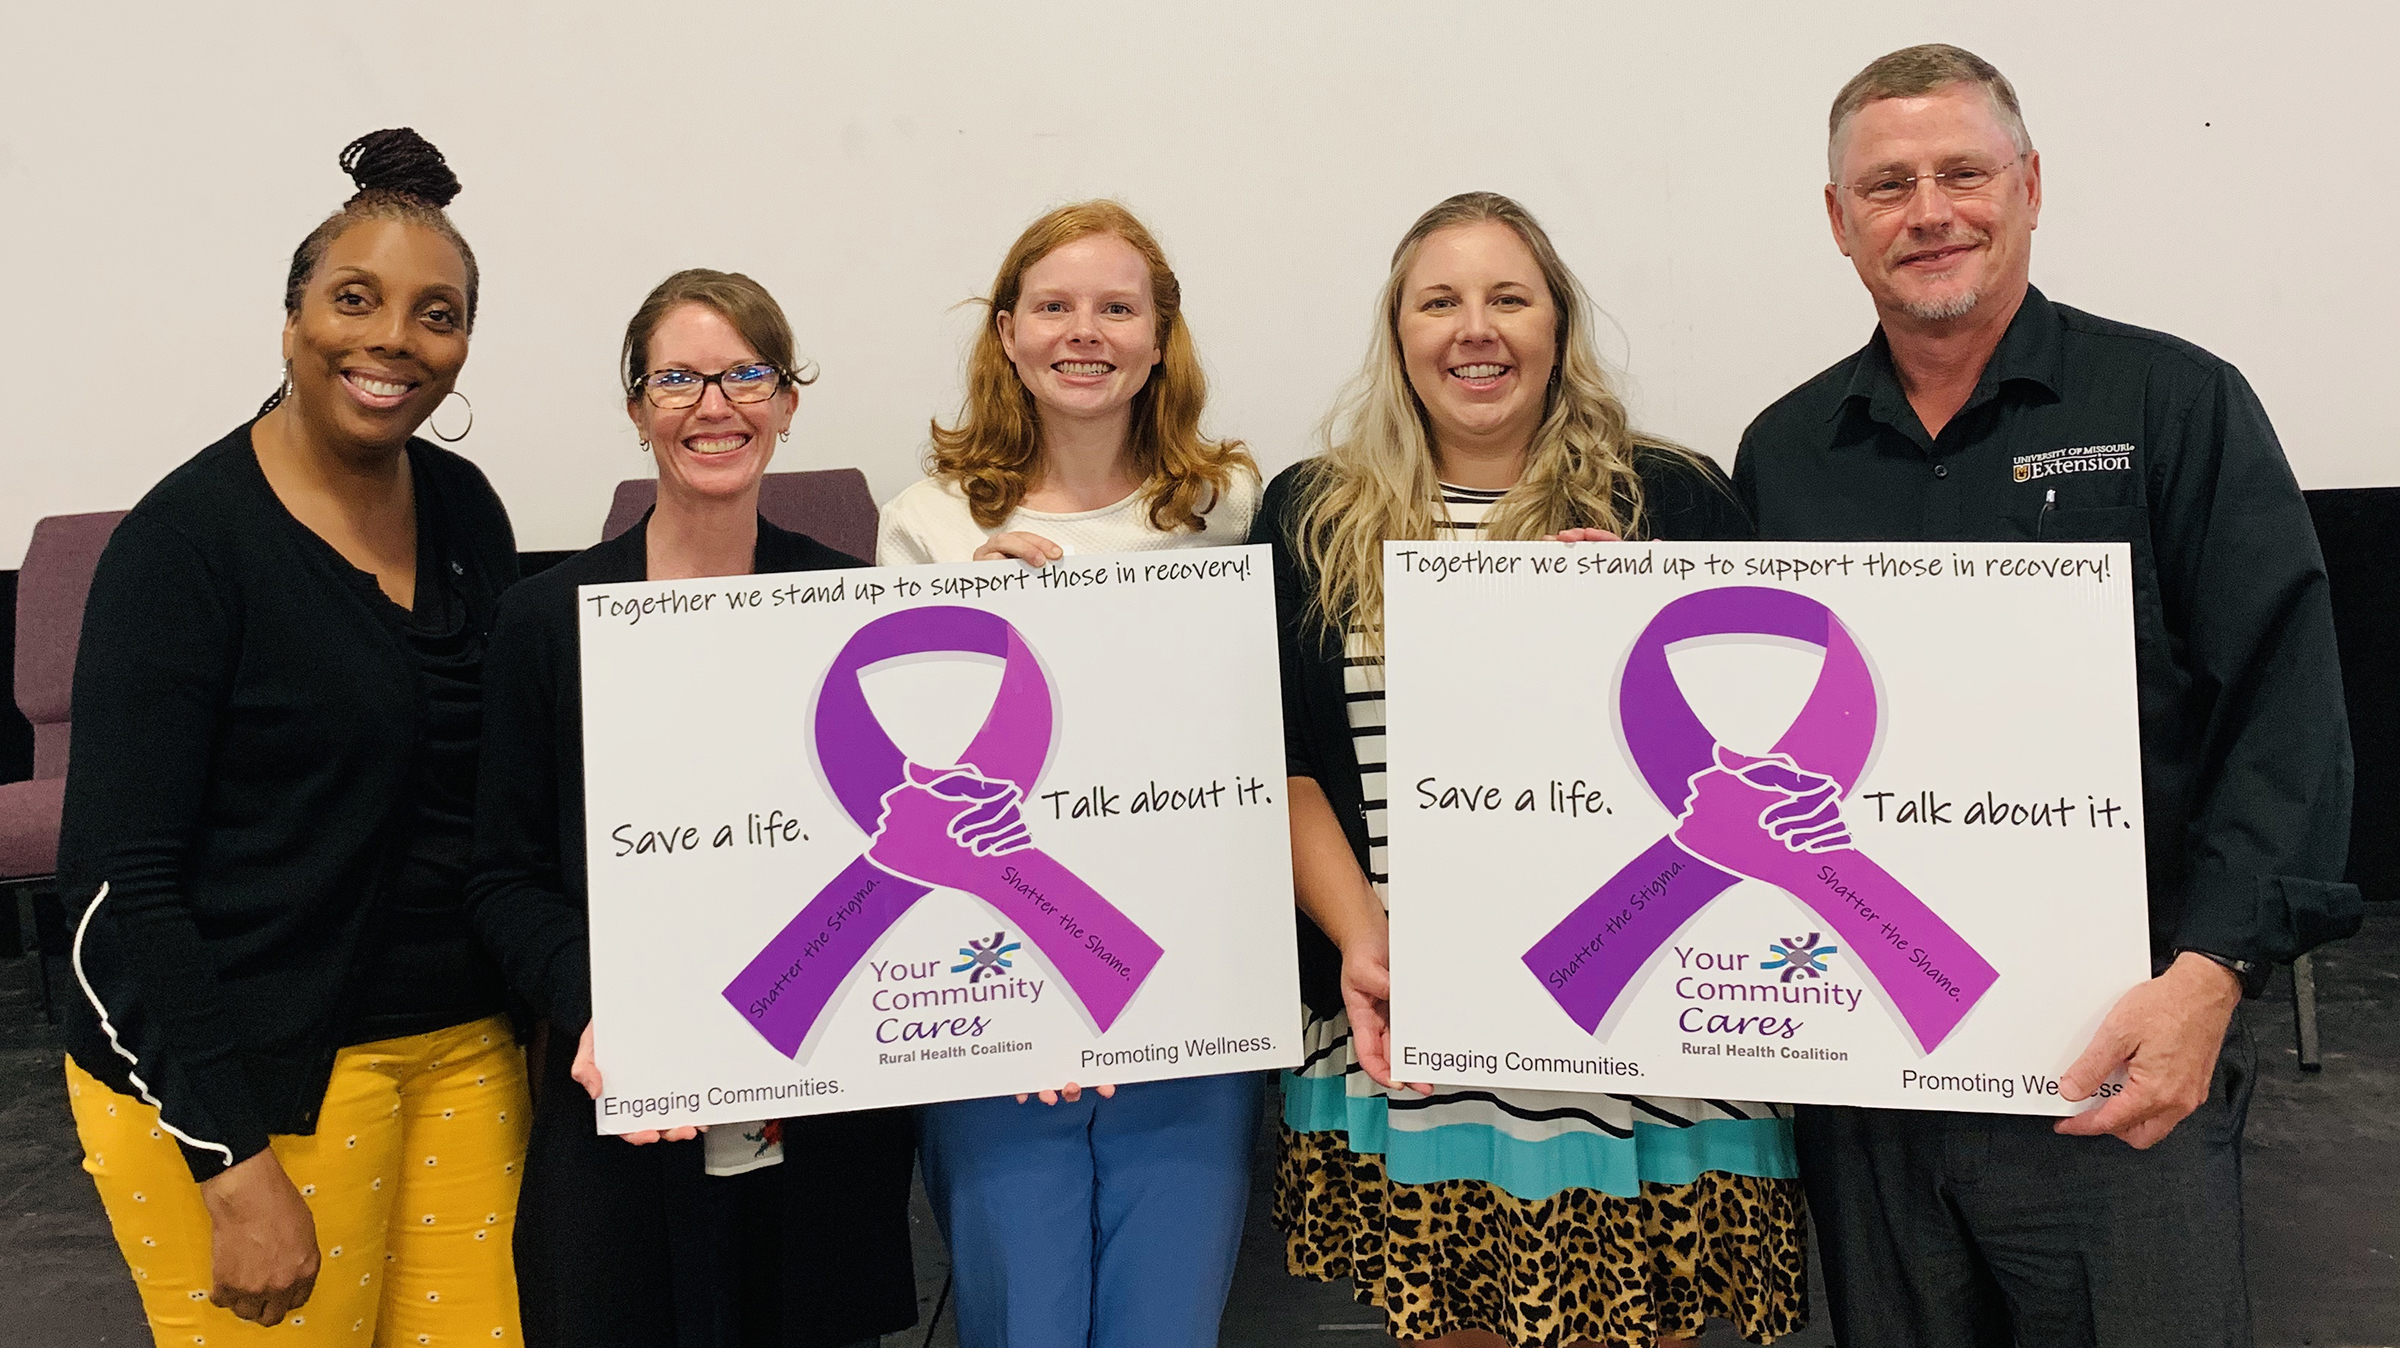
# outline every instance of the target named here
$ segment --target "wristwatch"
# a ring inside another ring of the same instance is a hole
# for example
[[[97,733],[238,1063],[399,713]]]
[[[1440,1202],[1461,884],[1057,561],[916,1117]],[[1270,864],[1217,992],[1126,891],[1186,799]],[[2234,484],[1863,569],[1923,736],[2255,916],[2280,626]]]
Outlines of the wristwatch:
[[[2191,947],[2177,947],[2174,954],[2191,953],[2216,964],[2234,974],[2241,983],[2244,996],[2257,996],[2262,992],[2271,972],[2271,966],[2258,962],[2224,955]]]

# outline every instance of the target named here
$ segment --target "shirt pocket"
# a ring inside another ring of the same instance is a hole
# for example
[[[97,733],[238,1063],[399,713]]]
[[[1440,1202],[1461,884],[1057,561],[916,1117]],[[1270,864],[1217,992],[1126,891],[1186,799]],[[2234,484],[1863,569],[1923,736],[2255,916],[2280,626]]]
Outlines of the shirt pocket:
[[[2130,545],[2132,571],[2131,580],[2139,693],[2145,725],[2181,701],[2189,687],[2175,657],[2177,647],[2169,632],[2152,543],[2148,510],[2139,504],[2113,506],[2046,509],[2037,524],[2036,541],[2047,543],[2072,542],[2123,542]]]
[[[2127,542],[2135,545],[2137,568],[2146,560],[2149,549],[2148,511],[2138,505],[2066,508],[2050,507],[2041,510],[2036,522],[2035,539],[2042,542]]]

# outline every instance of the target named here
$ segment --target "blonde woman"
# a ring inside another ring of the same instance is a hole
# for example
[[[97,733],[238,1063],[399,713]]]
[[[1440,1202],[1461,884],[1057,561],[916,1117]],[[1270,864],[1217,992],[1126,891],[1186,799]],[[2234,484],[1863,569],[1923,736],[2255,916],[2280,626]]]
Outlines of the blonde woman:
[[[1064,555],[1238,544],[1258,503],[1259,476],[1238,442],[1205,440],[1199,430],[1206,383],[1180,309],[1180,286],[1151,233],[1120,204],[1096,200],[1058,208],[1032,223],[1007,252],[992,290],[989,319],[970,354],[966,402],[955,426],[933,425],[933,475],[901,492],[883,511],[877,557],[882,564],[1015,560],[1037,567]],[[1056,1348],[1061,1345],[1208,1348],[1215,1343],[1247,1201],[1250,1145],[1263,1083],[1255,1073],[1059,1091],[926,1106],[919,1115],[924,1178],[952,1254],[963,1348]]]
[[[1759,1344],[1800,1328],[1805,1318],[1804,1220],[1786,1109],[1740,1102],[1436,1088],[1395,1084],[1389,1063],[1380,555],[1386,539],[1746,538],[1751,528],[1712,464],[1634,432],[1591,344],[1592,305],[1531,215],[1507,197],[1473,192],[1446,200],[1418,219],[1395,251],[1366,368],[1332,422],[1328,451],[1279,475],[1264,499],[1254,535],[1276,548],[1296,891],[1303,914],[1302,987],[1310,1008],[1304,1067],[1286,1077],[1275,1214],[1294,1274],[1352,1280],[1358,1301],[1384,1309],[1392,1335],[1409,1342],[1646,1348],[1694,1338],[1716,1316]]]

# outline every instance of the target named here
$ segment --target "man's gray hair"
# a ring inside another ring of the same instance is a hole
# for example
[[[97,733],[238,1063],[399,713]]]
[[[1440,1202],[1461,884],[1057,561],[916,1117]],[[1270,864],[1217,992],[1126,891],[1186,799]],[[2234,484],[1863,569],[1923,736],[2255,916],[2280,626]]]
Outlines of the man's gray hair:
[[[1933,43],[1904,48],[1875,59],[1845,84],[1833,102],[1828,121],[1828,151],[1829,177],[1838,174],[1838,149],[1847,121],[1869,103],[1888,99],[1919,97],[1957,83],[1980,87],[1990,99],[1998,119],[2010,134],[2021,156],[2033,150],[2013,85],[1997,68],[1971,52],[1949,44]]]

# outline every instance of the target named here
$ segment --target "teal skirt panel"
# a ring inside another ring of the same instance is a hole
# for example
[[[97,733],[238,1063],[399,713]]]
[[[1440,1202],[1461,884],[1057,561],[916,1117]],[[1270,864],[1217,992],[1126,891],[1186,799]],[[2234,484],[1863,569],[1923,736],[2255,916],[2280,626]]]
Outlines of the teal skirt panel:
[[[1519,1198],[1539,1201],[1568,1188],[1594,1189],[1624,1198],[1639,1195],[1642,1184],[1688,1185],[1708,1171],[1769,1178],[1796,1178],[1797,1164],[1789,1121],[1780,1117],[1701,1120],[1682,1127],[1636,1119],[1629,1139],[1598,1131],[1573,1131],[1537,1140],[1524,1139],[1480,1122],[1438,1123],[1428,1127],[1393,1127],[1387,1098],[1380,1093],[1351,1095],[1342,1076],[1302,1076],[1283,1072],[1285,1126],[1297,1131],[1341,1133],[1353,1153],[1381,1155],[1390,1180],[1411,1185],[1468,1179],[1490,1183]]]

